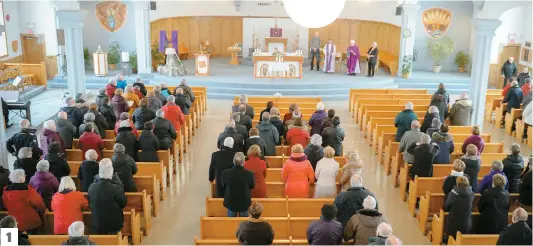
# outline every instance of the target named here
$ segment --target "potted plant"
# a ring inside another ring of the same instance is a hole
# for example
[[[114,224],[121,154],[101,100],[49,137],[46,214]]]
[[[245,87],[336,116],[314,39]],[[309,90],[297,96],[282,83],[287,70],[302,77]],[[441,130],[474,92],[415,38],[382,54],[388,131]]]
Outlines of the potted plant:
[[[152,44],[151,49],[152,65],[153,71],[156,71],[158,66],[164,64],[165,59],[165,55],[164,54],[159,52],[157,44],[153,43],[155,44]]]
[[[138,72],[138,67],[137,56],[136,52],[132,52],[129,57],[130,64],[132,68],[132,72],[133,74],[137,74]]]
[[[432,39],[428,39],[427,45],[427,49],[428,55],[432,58],[434,63],[433,70],[434,73],[439,73],[442,67],[442,61],[444,60],[452,54],[455,48],[455,45],[452,39],[448,37],[443,37],[436,40]]]
[[[411,55],[406,55],[403,57],[402,66],[402,72],[403,78],[409,79],[408,78],[410,77],[412,69],[413,56]]]
[[[121,56],[121,52],[120,45],[115,41],[116,42],[112,42],[109,48],[108,55],[108,61],[110,70],[115,70],[117,67],[117,65],[120,61]]]
[[[83,50],[84,62],[85,66],[88,66],[89,62],[89,52],[88,48],[84,48]]]
[[[459,51],[456,56],[455,61],[455,63],[458,67],[458,71],[461,73],[465,72],[465,67],[467,67],[470,62],[470,58],[468,54],[462,51]]]

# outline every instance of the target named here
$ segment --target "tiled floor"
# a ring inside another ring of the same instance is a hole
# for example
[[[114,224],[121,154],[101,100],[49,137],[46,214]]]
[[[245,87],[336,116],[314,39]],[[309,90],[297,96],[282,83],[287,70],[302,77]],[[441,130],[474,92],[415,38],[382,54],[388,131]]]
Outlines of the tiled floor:
[[[194,237],[200,234],[200,222],[199,218],[205,214],[205,199],[209,194],[208,167],[212,152],[216,151],[216,136],[221,132],[226,121],[231,102],[220,100],[209,100],[206,120],[202,123],[197,135],[193,139],[193,143],[183,165],[179,165],[179,172],[172,185],[168,199],[163,203],[160,215],[154,219],[154,226],[142,244],[192,244]],[[365,168],[363,172],[364,186],[374,192],[377,198],[381,212],[385,215],[388,222],[392,224],[394,234],[400,237],[405,244],[429,244],[428,239],[422,235],[417,227],[415,218],[408,215],[406,203],[400,201],[398,189],[393,188],[391,178],[384,175],[383,171],[376,161],[376,157],[370,150],[367,144],[353,124],[348,111],[346,101],[327,103],[327,108],[335,108],[342,121],[341,125],[346,130],[345,150],[354,149],[359,152],[365,162]],[[486,124],[486,131],[493,133],[493,142],[505,140],[506,148],[512,143],[512,138],[503,136],[503,130],[495,130],[492,125]],[[524,156],[531,154],[531,150],[524,149]]]

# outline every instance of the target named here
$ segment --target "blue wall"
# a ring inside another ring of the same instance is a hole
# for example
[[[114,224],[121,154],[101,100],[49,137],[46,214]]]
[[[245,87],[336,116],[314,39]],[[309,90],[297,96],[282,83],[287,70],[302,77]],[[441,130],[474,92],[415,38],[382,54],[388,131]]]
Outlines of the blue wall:
[[[420,1],[420,17],[417,21],[415,40],[415,48],[418,52],[418,57],[413,66],[413,70],[432,71],[433,65],[433,60],[427,55],[426,46],[429,37],[425,31],[422,22],[421,15],[424,10],[433,7],[440,7],[448,9],[452,12],[452,19],[451,24],[445,36],[450,37],[455,43],[455,51],[451,56],[442,63],[442,72],[457,72],[457,67],[454,62],[455,57],[457,52],[461,50],[471,55],[469,51],[470,45],[471,22],[473,10],[472,2],[462,2],[448,1],[450,2],[440,1],[436,2],[432,1]]]
[[[98,1],[80,1],[80,5],[81,11],[86,11],[87,13],[84,23],[83,32],[83,41],[84,47],[89,48],[89,52],[91,53],[97,50],[97,46],[101,45],[103,50],[107,51],[110,45],[113,41],[117,41],[120,45],[122,50],[125,51],[131,52],[136,50],[135,33],[135,20],[134,9],[132,3],[128,1],[121,1],[127,5],[128,10],[125,24],[117,32],[109,32],[102,27],[95,15],[95,5]]]

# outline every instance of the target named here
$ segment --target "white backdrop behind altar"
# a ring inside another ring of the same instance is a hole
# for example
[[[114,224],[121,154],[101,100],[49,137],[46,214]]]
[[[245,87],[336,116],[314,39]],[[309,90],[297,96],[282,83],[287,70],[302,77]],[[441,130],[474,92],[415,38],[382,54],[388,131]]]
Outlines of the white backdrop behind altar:
[[[265,37],[270,36],[270,28],[273,28],[275,24],[274,18],[243,18],[243,56],[247,57],[249,52],[249,48],[252,48],[253,44],[252,37],[255,29],[256,36],[259,41],[260,46],[263,51],[266,51],[265,41]],[[287,38],[287,52],[293,52],[293,46],[297,33],[299,33],[299,48],[303,50],[304,57],[308,57],[308,28],[299,26],[289,18],[277,18],[278,28],[282,28],[283,37]]]

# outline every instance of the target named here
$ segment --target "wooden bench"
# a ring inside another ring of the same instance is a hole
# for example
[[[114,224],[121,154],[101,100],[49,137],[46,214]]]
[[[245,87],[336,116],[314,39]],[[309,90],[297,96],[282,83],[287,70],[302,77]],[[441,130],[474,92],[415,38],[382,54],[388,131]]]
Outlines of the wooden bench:
[[[366,111],[362,118],[362,119],[359,124],[359,130],[361,130],[365,127],[366,127],[369,122],[369,119],[373,117],[388,118],[394,118],[401,112],[399,111],[375,111],[369,110],[371,111]],[[415,114],[420,116],[421,115],[425,115],[425,111],[414,111]]]
[[[352,114],[352,118],[355,118],[359,113],[362,104],[388,105],[406,105],[409,101],[415,105],[430,105],[430,99],[419,99],[415,97],[413,98],[393,98],[394,94],[383,95],[377,99],[375,94],[365,94],[363,95],[358,95],[359,98],[354,101],[353,108],[351,112]]]
[[[265,177],[266,182],[283,182],[282,179],[282,168],[267,168],[267,172],[266,179]],[[337,182],[339,182],[342,176],[342,171],[343,170],[339,169],[336,179]]]
[[[403,110],[405,110],[405,105],[391,105],[389,104],[385,105],[365,104],[361,104],[359,109],[358,112],[357,118],[357,122],[363,121],[363,117],[367,111],[395,111],[399,113]],[[429,106],[427,105],[414,105],[413,111],[427,111]]]
[[[485,120],[486,120],[492,123],[494,122],[493,115],[493,114],[497,108],[501,107],[503,99],[502,99],[501,95],[499,96],[500,97],[487,99],[486,103],[485,114]]]
[[[321,213],[321,207],[325,204],[333,204],[334,199],[317,199],[311,198],[307,199],[303,198],[252,198],[252,201],[257,201],[263,205],[263,217],[285,217],[289,214],[293,217],[320,217]],[[227,217],[227,210],[223,205],[223,198],[212,198],[206,197],[206,216],[211,217]]]
[[[88,239],[93,242],[97,245],[129,245],[127,236],[122,236],[121,231],[116,235],[88,235]],[[60,245],[69,239],[69,235],[29,235],[29,240],[32,245]]]
[[[359,88],[357,89],[350,89],[349,98],[349,109],[351,113],[352,111],[352,107],[357,99],[358,99],[356,94],[369,94],[373,95],[378,94],[417,94],[415,93],[423,94],[427,94],[429,90],[425,89],[412,89],[390,88],[386,89],[364,88]]]
[[[461,232],[457,232],[455,240],[452,236],[449,236],[448,242],[447,245],[496,245],[497,241],[499,237],[499,234],[462,234]]]
[[[286,197],[285,192],[285,183],[281,182],[266,182],[266,193],[268,198],[284,198]],[[211,196],[209,197],[215,197],[216,186],[214,181],[211,184]],[[309,194],[309,198],[313,197],[315,185],[310,185]],[[341,187],[339,183],[337,183],[337,193],[339,193],[341,189]]]

